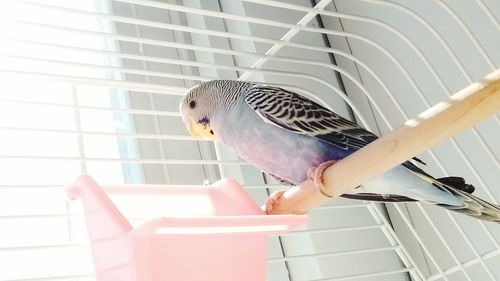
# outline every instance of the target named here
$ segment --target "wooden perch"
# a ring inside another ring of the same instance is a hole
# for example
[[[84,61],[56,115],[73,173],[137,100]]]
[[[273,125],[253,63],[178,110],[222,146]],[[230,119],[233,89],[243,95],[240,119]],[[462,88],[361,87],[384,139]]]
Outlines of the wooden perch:
[[[348,192],[355,187],[376,176],[383,173],[451,137],[500,111],[500,68],[482,80],[467,87],[452,96],[447,100],[437,104],[419,115],[415,118],[406,122],[403,126],[380,138],[325,170],[323,175],[324,193],[336,197]],[[314,185],[310,179],[300,185],[287,190],[272,210],[271,214],[303,214],[331,199],[320,192]]]

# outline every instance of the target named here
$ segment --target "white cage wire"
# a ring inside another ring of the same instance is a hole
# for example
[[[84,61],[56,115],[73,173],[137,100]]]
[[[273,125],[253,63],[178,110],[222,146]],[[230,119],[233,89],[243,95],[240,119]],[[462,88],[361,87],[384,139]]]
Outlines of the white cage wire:
[[[244,184],[257,201],[262,202],[270,192],[282,187],[223,147],[207,141],[197,141],[188,136],[177,109],[180,98],[192,85],[212,79],[237,79],[279,85],[308,96],[380,135],[386,133],[422,111],[499,67],[500,63],[500,2],[493,0],[460,1],[358,0],[167,0],[161,1],[139,0],[9,0],[0,2],[0,280],[94,280],[80,208],[66,201],[62,188],[65,182],[80,173],[90,173],[107,186],[115,201],[136,223],[149,216],[161,215],[161,200],[140,202],[122,190],[202,184],[204,180],[214,181],[222,177],[232,177]],[[382,204],[337,199],[311,213],[311,224],[306,228],[270,241],[269,280],[317,281],[338,280],[500,280],[500,226],[475,220],[422,204]],[[435,176],[460,175],[475,185],[478,196],[498,204],[500,196],[500,132],[498,115],[419,156],[428,164],[424,169]]]

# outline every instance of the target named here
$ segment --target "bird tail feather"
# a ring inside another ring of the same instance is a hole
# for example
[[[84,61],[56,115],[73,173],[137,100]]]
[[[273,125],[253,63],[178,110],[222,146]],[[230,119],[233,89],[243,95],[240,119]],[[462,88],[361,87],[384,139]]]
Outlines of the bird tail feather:
[[[500,223],[500,206],[491,203],[472,195],[462,191],[452,188],[455,195],[461,197],[463,201],[462,205],[458,206],[449,205],[445,204],[437,204],[451,211],[460,213],[479,219],[493,222]]]
[[[462,204],[460,205],[436,204],[449,210],[470,216],[482,220],[500,223],[500,206],[486,201],[471,194],[475,190],[474,186],[467,184],[463,178],[457,177],[449,177],[445,178],[436,179],[433,184],[442,189],[462,199]]]
[[[418,173],[419,176],[425,179],[441,190],[459,198],[462,203],[459,205],[453,205],[435,202],[428,202],[440,206],[452,211],[470,216],[482,220],[500,223],[500,206],[486,201],[471,194],[475,189],[473,185],[467,184],[463,178],[459,177],[450,177],[435,179],[426,174]]]

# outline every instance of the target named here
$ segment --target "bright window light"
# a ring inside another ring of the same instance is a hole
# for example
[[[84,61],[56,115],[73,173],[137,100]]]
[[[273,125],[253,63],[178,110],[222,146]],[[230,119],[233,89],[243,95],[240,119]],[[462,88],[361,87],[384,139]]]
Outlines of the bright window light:
[[[87,239],[82,219],[68,219],[80,210],[71,210],[62,188],[65,183],[82,173],[90,173],[105,182],[120,183],[139,181],[139,171],[135,166],[114,161],[92,161],[91,159],[118,159],[129,156],[131,144],[113,135],[121,131],[131,133],[130,121],[127,115],[105,110],[127,104],[126,95],[122,92],[104,87],[63,80],[57,77],[81,77],[97,79],[121,78],[105,70],[87,65],[112,65],[116,63],[103,55],[79,52],[63,46],[83,47],[98,50],[116,48],[110,42],[98,37],[68,31],[64,28],[74,28],[93,31],[106,31],[111,29],[111,24],[88,16],[73,15],[54,9],[12,1],[0,1],[0,169],[1,173],[0,180],[0,280],[48,278],[56,276],[73,276],[72,280],[91,280],[92,268],[89,250],[84,244]],[[71,2],[71,8],[89,11],[107,10],[109,3],[105,1],[80,0]],[[63,7],[70,4],[65,1],[40,1],[41,4],[57,5]]]

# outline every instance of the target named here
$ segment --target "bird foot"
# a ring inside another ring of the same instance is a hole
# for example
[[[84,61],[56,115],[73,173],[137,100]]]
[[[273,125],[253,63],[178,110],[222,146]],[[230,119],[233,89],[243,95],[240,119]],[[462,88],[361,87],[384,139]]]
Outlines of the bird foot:
[[[318,190],[324,195],[328,197],[334,197],[324,192],[325,189],[323,183],[323,174],[324,170],[338,162],[338,160],[331,160],[323,163],[316,167],[310,167],[307,173],[308,179],[312,181]]]
[[[308,179],[299,185],[293,187],[288,190],[280,190],[273,193],[266,199],[265,206],[262,207],[268,215],[277,213],[282,214],[286,214],[290,213],[297,214],[305,214],[311,209],[307,204],[311,203],[300,202],[301,198],[306,198],[319,190],[320,193],[327,197],[331,198],[332,196],[324,192],[323,180],[322,178],[324,170],[337,162],[336,160],[332,160],[323,163],[316,167],[313,167],[308,170],[307,175]],[[280,206],[280,203],[285,200],[284,195],[287,199],[286,206]],[[288,196],[284,193],[287,192]],[[298,200],[300,201],[293,201]]]
[[[268,215],[273,213],[273,209],[278,206],[280,199],[286,191],[287,190],[280,190],[274,192],[266,199],[265,206],[265,210]]]

